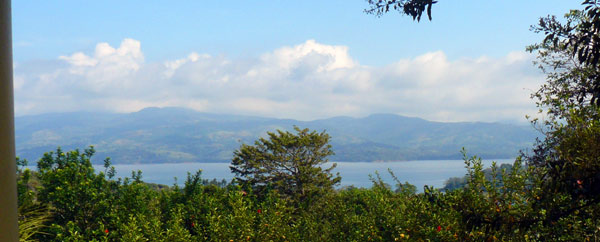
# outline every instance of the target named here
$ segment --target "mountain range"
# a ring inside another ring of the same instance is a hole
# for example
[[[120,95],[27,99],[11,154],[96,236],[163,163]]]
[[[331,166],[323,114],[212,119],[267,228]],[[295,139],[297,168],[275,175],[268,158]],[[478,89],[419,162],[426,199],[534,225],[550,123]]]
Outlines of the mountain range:
[[[320,131],[325,130],[332,138],[331,142],[335,155],[329,159],[335,161],[358,162],[454,159],[462,159],[460,151],[464,146],[469,154],[475,154],[486,159],[512,158],[518,155],[518,151],[530,147],[539,133],[530,126],[498,123],[470,122],[434,122],[412,117],[407,117],[391,114],[374,114],[363,118],[339,117],[309,121],[207,113],[181,108],[147,108],[140,111],[126,114],[90,112],[54,113],[16,117],[15,122],[17,156],[28,159],[32,163],[38,160],[44,152],[53,151],[59,146],[64,150],[81,149],[93,145],[97,151],[93,163],[99,163],[108,156],[114,164],[174,163],[187,162],[230,162],[234,151],[243,143],[252,144],[259,137],[264,137],[268,131],[283,130],[292,130],[294,126]]]

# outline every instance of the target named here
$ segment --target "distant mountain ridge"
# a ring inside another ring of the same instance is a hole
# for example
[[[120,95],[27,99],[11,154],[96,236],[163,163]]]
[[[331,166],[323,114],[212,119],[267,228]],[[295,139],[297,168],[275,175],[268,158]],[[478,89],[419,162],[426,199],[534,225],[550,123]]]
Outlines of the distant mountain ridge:
[[[235,115],[204,113],[182,108],[147,108],[137,112],[125,114],[85,112],[57,113],[17,117],[15,120],[17,155],[28,160],[32,163],[38,160],[44,152],[53,151],[59,146],[66,150],[94,145],[97,151],[94,162],[99,163],[107,156],[116,164],[199,162],[230,162],[233,153],[242,143],[251,144],[259,137],[277,129],[291,130],[294,125],[319,131],[326,130],[332,137],[332,145],[336,154],[329,159],[333,161],[391,161],[414,160],[461,159],[460,150],[464,146],[470,154],[475,154],[487,159],[511,158],[516,156],[519,150],[530,147],[538,134],[532,127],[497,123],[467,122],[447,123],[389,114],[376,114],[361,118],[339,117],[310,121],[303,121]]]

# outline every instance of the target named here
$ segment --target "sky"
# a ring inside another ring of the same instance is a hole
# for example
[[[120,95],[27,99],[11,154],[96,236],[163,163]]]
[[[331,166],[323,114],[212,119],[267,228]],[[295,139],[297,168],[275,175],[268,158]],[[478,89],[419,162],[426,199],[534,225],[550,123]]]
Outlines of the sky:
[[[291,1],[207,1],[81,1],[75,0],[51,1],[13,0],[13,39],[15,114],[19,116],[53,112],[89,111],[134,112],[147,107],[184,107],[206,112],[311,120],[336,116],[361,117],[376,113],[390,113],[439,121],[526,122],[525,115],[536,114],[535,102],[528,97],[544,82],[544,76],[532,63],[536,55],[525,52],[525,46],[541,41],[543,35],[530,32],[530,26],[538,22],[539,17],[550,15],[561,16],[570,9],[580,8],[580,1],[556,0],[462,0],[458,1],[442,0],[433,7],[433,20],[417,22],[393,12],[379,18],[362,12],[368,5],[365,0]]]

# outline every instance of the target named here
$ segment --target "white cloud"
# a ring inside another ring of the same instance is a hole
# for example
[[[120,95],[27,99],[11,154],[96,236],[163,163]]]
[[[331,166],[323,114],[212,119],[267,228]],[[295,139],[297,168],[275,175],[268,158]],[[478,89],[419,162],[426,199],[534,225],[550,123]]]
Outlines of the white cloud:
[[[303,65],[308,65],[315,68],[315,70],[321,72],[334,70],[340,68],[351,68],[356,65],[348,53],[348,48],[345,46],[331,46],[317,43],[315,40],[309,40],[304,43],[293,47],[284,47],[262,56],[262,61],[270,65],[277,66],[283,69],[297,68]]]
[[[139,40],[124,39],[118,48],[105,43],[98,44],[93,54],[79,52],[41,63],[20,63],[15,68],[16,115],[61,111],[94,110],[129,112],[152,106],[181,106],[208,112],[231,113],[309,120],[340,115],[363,116],[373,113],[394,113],[441,121],[486,121],[523,120],[525,115],[535,113],[535,105],[528,95],[544,81],[543,77],[531,63],[531,56],[523,52],[508,53],[505,57],[449,60],[443,52],[432,52],[410,59],[402,59],[384,66],[362,66],[349,55],[348,47],[328,45],[309,40],[299,45],[279,48],[253,59],[229,59],[225,57],[193,53],[184,58],[156,63],[146,63]]]
[[[192,52],[194,53],[189,54],[187,58],[180,59],[172,61],[165,61],[164,64],[166,68],[165,72],[164,70],[164,75],[168,78],[172,77],[176,70],[184,64],[190,62],[197,62],[200,58],[204,59],[208,59],[211,57],[208,54],[200,55],[198,53]]]

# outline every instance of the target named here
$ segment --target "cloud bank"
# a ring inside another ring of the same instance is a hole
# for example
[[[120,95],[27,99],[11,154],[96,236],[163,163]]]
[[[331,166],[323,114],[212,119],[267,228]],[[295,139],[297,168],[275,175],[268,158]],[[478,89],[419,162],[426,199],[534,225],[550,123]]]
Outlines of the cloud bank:
[[[296,46],[283,47],[254,58],[238,59],[194,53],[184,58],[157,63],[145,62],[140,41],[125,38],[117,48],[105,43],[98,43],[93,53],[78,52],[59,57],[55,60],[23,62],[15,65],[15,111],[17,115],[92,110],[131,112],[147,107],[179,106],[207,112],[241,114],[307,120],[337,116],[364,116],[374,113],[392,113],[441,121],[523,121],[526,114],[534,114],[536,109],[529,95],[544,81],[544,77],[531,63],[533,57],[523,52],[512,52],[501,58],[486,58],[449,60],[443,52],[432,52],[410,59],[402,59],[384,66],[364,66],[350,56],[348,47],[328,45],[309,40]]]

